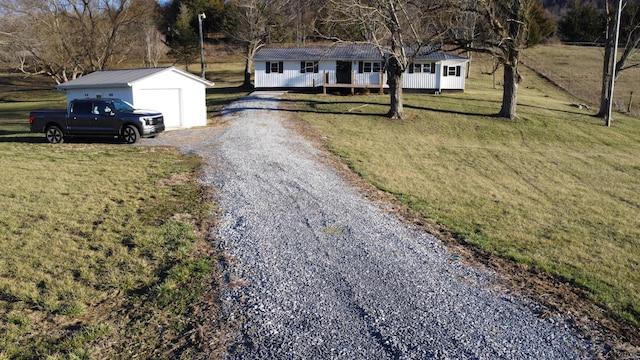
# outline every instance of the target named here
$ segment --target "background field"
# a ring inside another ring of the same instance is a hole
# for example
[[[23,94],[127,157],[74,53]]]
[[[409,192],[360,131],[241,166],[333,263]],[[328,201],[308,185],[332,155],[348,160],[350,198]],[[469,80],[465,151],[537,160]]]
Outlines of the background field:
[[[557,45],[546,45],[527,49],[524,54],[524,64],[533,68],[582,101],[597,110],[599,105],[602,76],[603,49],[598,47]],[[636,118],[640,118],[640,66],[622,71],[615,84],[614,105],[614,111],[627,113]],[[640,62],[640,54],[636,54],[630,63]]]
[[[640,119],[615,114],[614,127],[606,128],[603,120],[591,116],[593,112],[573,106],[583,101],[562,91],[526,68],[522,69],[524,79],[519,92],[518,120],[512,122],[492,117],[500,109],[501,87],[493,88],[493,76],[481,73],[492,66],[476,58],[466,92],[439,95],[405,94],[406,121],[390,121],[382,116],[388,109],[388,96],[327,96],[289,95],[300,109],[300,116],[325,136],[329,148],[366,180],[418,211],[427,222],[473,246],[524,265],[534,272],[546,272],[577,285],[586,291],[590,299],[612,314],[638,326],[640,319],[640,158]],[[593,66],[590,62],[580,63],[574,57],[572,70],[579,75]],[[534,50],[539,52],[554,51],[554,47]]]

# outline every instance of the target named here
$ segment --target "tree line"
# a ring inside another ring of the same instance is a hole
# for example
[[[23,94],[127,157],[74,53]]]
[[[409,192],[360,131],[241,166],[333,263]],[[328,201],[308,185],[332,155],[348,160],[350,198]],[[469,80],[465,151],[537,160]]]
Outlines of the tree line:
[[[384,66],[390,91],[390,118],[403,118],[402,75],[417,55],[442,49],[490,54],[504,70],[502,107],[497,116],[515,119],[518,86],[523,80],[518,68],[522,50],[556,36],[568,41],[597,42],[605,47],[605,58],[603,62],[603,106],[607,106],[606,83],[614,62],[618,73],[634,65],[628,63],[640,40],[639,1],[624,1],[622,37],[625,48],[620,59],[612,59],[614,21],[617,14],[614,0],[591,2],[575,0],[570,8],[565,1],[534,0],[318,0],[311,2],[300,0],[172,0],[159,2],[154,0],[0,0],[0,64],[27,74],[46,74],[59,83],[73,79],[86,73],[138,62],[143,66],[154,67],[162,57],[167,56],[187,66],[199,56],[198,14],[206,14],[206,21],[201,22],[205,33],[241,46],[245,57],[245,84],[250,85],[253,55],[263,46],[276,43],[347,42],[369,43],[378,47]],[[543,4],[561,10],[562,17],[545,9]]]

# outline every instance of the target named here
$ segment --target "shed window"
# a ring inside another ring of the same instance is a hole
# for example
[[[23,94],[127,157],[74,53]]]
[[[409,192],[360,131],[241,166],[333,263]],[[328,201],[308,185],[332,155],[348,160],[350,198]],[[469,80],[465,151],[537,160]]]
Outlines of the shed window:
[[[372,73],[381,72],[382,70],[382,66],[381,62],[380,62],[359,61],[359,73]]]
[[[461,66],[444,66],[443,76],[455,76],[460,77],[461,75]]]
[[[266,62],[266,73],[283,73],[283,62],[281,61],[279,62]]]
[[[302,61],[301,64],[301,73],[317,73],[319,72],[319,68],[318,61]]]

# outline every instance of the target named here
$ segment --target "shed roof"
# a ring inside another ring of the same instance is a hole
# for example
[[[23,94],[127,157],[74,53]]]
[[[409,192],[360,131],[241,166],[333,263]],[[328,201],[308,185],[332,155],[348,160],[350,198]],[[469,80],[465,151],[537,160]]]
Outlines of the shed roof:
[[[255,61],[296,60],[376,60],[381,58],[380,50],[376,46],[369,44],[352,44],[348,45],[338,45],[323,47],[307,47],[285,48],[261,48],[252,59]],[[439,49],[431,47],[422,48],[421,54],[416,57],[417,60],[430,60],[434,61],[447,60],[469,60],[466,58],[446,53]]]
[[[133,83],[158,74],[169,71],[175,72],[207,86],[211,86],[215,84],[187,72],[178,69],[173,67],[146,68],[140,69],[129,69],[109,70],[97,71],[59,85],[55,87],[60,90],[83,88],[118,87],[130,87]]]

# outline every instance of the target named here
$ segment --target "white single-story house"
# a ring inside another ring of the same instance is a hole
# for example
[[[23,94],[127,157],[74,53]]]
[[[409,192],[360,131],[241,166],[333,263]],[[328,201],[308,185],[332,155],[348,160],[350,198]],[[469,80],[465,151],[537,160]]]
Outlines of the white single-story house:
[[[59,85],[55,88],[66,93],[68,104],[72,99],[93,98],[119,98],[132,104],[135,108],[156,110],[163,113],[166,128],[184,128],[207,125],[206,87],[215,85],[213,83],[189,73],[173,67],[157,68],[131,69],[97,71]]]
[[[363,44],[352,44],[323,47],[265,48],[260,49],[253,58],[255,65],[255,88],[298,88],[327,87],[344,87],[349,84],[357,88],[387,88],[382,56],[376,46]],[[465,70],[469,59],[451,54],[435,49],[425,49],[416,57],[403,76],[403,88],[439,92],[446,90],[464,91],[465,87]]]

